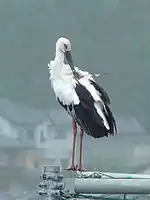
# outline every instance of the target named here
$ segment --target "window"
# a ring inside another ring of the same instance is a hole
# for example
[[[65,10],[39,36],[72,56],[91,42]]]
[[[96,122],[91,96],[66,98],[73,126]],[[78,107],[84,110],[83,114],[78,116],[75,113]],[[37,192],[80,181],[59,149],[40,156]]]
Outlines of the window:
[[[51,135],[52,131],[52,125],[48,124],[47,127],[47,131],[48,135]]]
[[[45,138],[44,130],[41,130],[40,133],[40,142],[42,143],[46,142],[46,136]]]
[[[32,140],[30,141],[34,140],[34,130],[32,129],[28,129],[26,135],[26,139],[28,140]]]
[[[18,128],[17,129],[18,140],[21,141],[19,142],[24,141],[26,133],[26,130],[24,128],[20,127]]]
[[[54,132],[54,139],[66,139],[67,137],[66,136],[66,132],[65,132],[61,130],[56,130],[58,131]]]

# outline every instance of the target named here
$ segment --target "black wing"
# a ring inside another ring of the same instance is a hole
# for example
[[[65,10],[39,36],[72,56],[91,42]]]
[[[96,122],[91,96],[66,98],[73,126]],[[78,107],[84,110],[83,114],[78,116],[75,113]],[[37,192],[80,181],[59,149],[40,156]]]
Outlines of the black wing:
[[[106,91],[100,86],[95,82],[91,80],[90,81],[91,83],[95,88],[101,95],[101,97],[104,103],[109,105],[110,103],[110,99]]]
[[[83,128],[85,132],[95,138],[98,138],[106,136],[108,137],[108,134],[114,135],[115,131],[116,124],[112,113],[108,105],[106,105],[106,109],[103,108],[102,111],[104,114],[109,125],[110,129],[108,131],[106,128],[103,121],[102,117],[98,114],[94,104],[95,102],[89,91],[83,86],[79,83],[76,86],[75,90],[79,98],[80,102],[78,105],[72,105],[74,104],[67,105],[63,105],[61,101],[58,99],[57,99],[59,103],[63,106],[70,116]]]
[[[95,106],[95,101],[89,91],[83,86],[79,83],[76,86],[75,90],[78,96],[80,101],[79,105],[74,105],[74,112],[76,116],[76,120],[84,129],[86,133],[94,137],[94,138],[98,138],[106,136],[108,136],[108,132],[109,133],[112,135],[114,135],[114,129],[111,130],[113,131],[108,130],[105,126],[102,118],[98,113]],[[105,116],[109,114],[108,113],[104,108],[102,111],[102,113],[103,111]],[[106,119],[108,122],[108,124],[111,119],[111,115],[109,119],[109,122],[106,117]]]

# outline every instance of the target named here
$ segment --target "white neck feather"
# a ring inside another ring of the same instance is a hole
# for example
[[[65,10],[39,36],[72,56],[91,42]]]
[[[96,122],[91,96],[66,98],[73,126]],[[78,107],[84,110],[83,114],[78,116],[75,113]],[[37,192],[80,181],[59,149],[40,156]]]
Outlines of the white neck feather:
[[[54,61],[61,63],[64,63],[64,53],[62,52],[57,48],[56,49],[55,57]]]

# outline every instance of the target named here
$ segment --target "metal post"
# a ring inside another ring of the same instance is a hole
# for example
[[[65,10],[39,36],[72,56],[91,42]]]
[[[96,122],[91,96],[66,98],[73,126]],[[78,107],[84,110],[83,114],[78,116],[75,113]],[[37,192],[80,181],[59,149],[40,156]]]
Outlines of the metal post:
[[[56,200],[60,199],[61,192],[65,187],[64,183],[62,182],[63,176],[60,172],[60,166],[45,166],[44,169],[44,174],[43,172],[41,179],[44,181],[40,183],[39,187],[40,189],[38,193],[40,195],[45,197],[45,199],[50,200]]]
[[[150,179],[76,179],[74,189],[76,193],[81,194],[79,193],[94,194],[150,194]]]

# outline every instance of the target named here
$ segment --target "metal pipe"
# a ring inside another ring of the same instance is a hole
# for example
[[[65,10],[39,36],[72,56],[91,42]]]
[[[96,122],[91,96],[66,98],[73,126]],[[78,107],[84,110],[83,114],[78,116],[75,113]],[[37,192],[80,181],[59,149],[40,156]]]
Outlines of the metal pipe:
[[[83,175],[83,179],[85,177],[91,176],[95,174],[97,174],[101,175],[102,180],[103,179],[108,178],[112,178],[127,179],[150,179],[150,174],[134,174],[120,173],[116,173],[102,172],[98,172],[94,171],[96,172],[92,172],[88,171],[90,172],[77,172],[77,175],[80,175],[82,177]]]
[[[148,179],[107,179],[75,179],[75,182],[74,189],[76,193],[83,193],[92,194],[90,193],[97,194],[150,194],[150,180]]]

